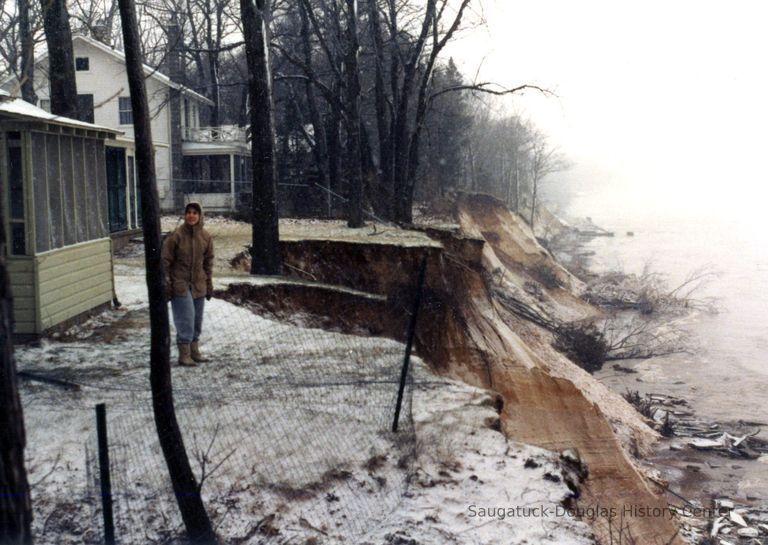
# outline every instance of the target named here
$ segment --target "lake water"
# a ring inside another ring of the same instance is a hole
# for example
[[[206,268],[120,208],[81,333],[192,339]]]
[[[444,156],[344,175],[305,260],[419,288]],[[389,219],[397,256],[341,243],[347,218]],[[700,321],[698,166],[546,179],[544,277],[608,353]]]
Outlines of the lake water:
[[[597,272],[619,269],[640,274],[648,262],[653,270],[666,276],[670,286],[677,286],[694,270],[707,267],[718,273],[696,296],[717,298],[718,313],[696,312],[682,320],[682,326],[691,336],[694,352],[629,363],[638,374],[613,373],[610,368],[599,373],[600,380],[617,391],[636,390],[674,395],[686,399],[697,414],[706,420],[722,422],[748,422],[747,429],[761,428],[760,436],[768,439],[768,234],[763,217],[752,214],[695,214],[655,213],[651,211],[629,210],[614,202],[603,202],[599,193],[581,195],[570,205],[569,214],[574,217],[590,216],[597,225],[615,233],[614,237],[601,237],[590,240],[585,249],[593,251],[591,266]],[[768,505],[768,462],[764,456],[760,461],[731,466],[741,469],[738,473],[710,474],[711,484],[703,482],[693,487],[693,494],[727,490],[739,496],[754,497],[760,504]]]
[[[717,273],[695,297],[717,297],[718,314],[696,313],[687,320],[686,326],[698,345],[695,355],[670,356],[641,364],[641,371],[663,384],[673,387],[671,392],[688,398],[701,415],[718,420],[745,420],[765,422],[768,432],[768,230],[752,217],[740,217],[689,215],[629,213],[615,206],[602,206],[599,194],[579,196],[568,211],[575,217],[590,216],[596,224],[615,233],[614,237],[595,238],[587,244],[587,249],[594,251],[592,266],[597,272],[620,268],[627,272],[640,273],[648,262],[654,271],[665,274],[671,287],[679,285],[694,270],[706,267]]]

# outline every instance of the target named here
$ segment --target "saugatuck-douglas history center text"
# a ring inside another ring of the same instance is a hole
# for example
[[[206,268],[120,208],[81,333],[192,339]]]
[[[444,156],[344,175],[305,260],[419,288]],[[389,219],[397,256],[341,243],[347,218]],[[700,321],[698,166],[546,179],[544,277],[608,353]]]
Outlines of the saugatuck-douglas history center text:
[[[696,507],[691,505],[677,506],[657,506],[630,504],[621,507],[596,505],[570,507],[546,505],[504,506],[481,506],[474,504],[470,504],[467,509],[468,517],[473,518],[495,518],[501,520],[512,518],[549,518],[565,516],[589,520],[600,518],[610,519],[631,518],[664,518],[671,519],[676,516],[714,517],[723,514],[719,511],[711,508]]]

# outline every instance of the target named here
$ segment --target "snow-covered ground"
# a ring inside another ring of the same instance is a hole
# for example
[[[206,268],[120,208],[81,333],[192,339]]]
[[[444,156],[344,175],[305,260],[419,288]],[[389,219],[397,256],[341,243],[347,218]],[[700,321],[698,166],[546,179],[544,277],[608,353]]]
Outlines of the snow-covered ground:
[[[207,474],[202,491],[218,533],[228,542],[249,543],[489,544],[539,543],[578,544],[591,543],[589,527],[567,515],[560,506],[568,492],[555,454],[530,446],[509,442],[489,424],[498,418],[486,391],[435,378],[418,359],[414,361],[413,419],[415,426],[393,435],[389,430],[404,346],[386,339],[366,338],[292,326],[260,318],[247,310],[215,298],[207,306],[202,342],[213,361],[194,368],[173,368],[174,392],[187,450],[197,475]],[[169,489],[151,415],[148,388],[148,318],[143,270],[129,264],[116,266],[117,295],[124,308],[109,311],[37,347],[16,348],[19,370],[60,380],[60,385],[24,380],[21,389],[28,438],[27,463],[32,485],[36,543],[98,543],[99,534],[99,503],[94,495],[95,403],[107,403],[119,543],[151,543],[173,538],[181,527]]]

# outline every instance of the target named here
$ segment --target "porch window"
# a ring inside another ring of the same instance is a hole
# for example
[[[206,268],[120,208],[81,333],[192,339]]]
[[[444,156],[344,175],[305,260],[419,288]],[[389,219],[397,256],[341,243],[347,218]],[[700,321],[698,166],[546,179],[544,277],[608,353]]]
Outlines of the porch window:
[[[130,97],[119,97],[119,125],[128,125],[133,124],[132,110],[132,106]]]

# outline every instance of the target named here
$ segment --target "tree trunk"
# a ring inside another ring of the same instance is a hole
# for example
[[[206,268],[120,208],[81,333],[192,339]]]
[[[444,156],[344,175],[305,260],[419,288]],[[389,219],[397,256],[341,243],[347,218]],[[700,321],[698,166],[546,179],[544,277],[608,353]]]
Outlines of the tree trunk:
[[[21,91],[23,100],[37,106],[37,96],[34,87],[34,41],[31,29],[30,16],[30,0],[18,0],[19,18],[19,30],[21,46]]]
[[[384,46],[381,31],[377,0],[369,0],[369,14],[375,61],[375,103],[379,150],[379,168],[381,172],[378,182],[376,196],[369,195],[373,200],[376,212],[387,218],[392,217],[392,196],[390,192],[392,185],[392,163],[390,135],[391,125],[391,113],[388,109],[384,77]]]
[[[210,118],[209,123],[211,127],[220,127],[220,105],[221,101],[220,90],[220,84],[218,60],[215,55],[209,53],[209,69],[210,89],[209,98],[213,101],[213,105],[210,108]]]
[[[208,67],[208,84],[210,85],[209,98],[214,102],[210,109],[209,127],[220,127],[220,113],[221,105],[220,82],[219,67],[220,63],[219,59],[220,37],[221,37],[220,10],[220,6],[213,7],[211,0],[207,0],[205,5],[206,27],[206,42],[208,49],[207,55]],[[214,32],[214,24],[213,20],[214,16],[217,18],[216,30]]]
[[[532,180],[532,195],[529,225],[532,231],[534,230],[534,220],[535,212],[537,204],[537,196],[538,180],[535,174]]]
[[[404,223],[410,223],[412,219],[412,187],[409,189],[409,160],[411,156],[411,136],[408,129],[408,125],[410,106],[410,98],[413,91],[417,76],[418,61],[423,51],[426,39],[434,21],[436,8],[436,0],[427,0],[426,11],[419,36],[412,48],[409,59],[403,70],[403,80],[396,110],[393,139],[394,139],[394,193],[395,199],[394,208],[395,220]]]
[[[398,39],[399,35],[398,11],[395,0],[388,0],[389,20],[389,30],[391,43],[390,52],[390,82],[392,106],[390,110],[389,135],[387,150],[387,170],[383,171],[385,175],[383,182],[391,199],[389,206],[391,213],[388,219],[394,218],[395,214],[394,203],[396,190],[395,185],[395,159],[397,135],[396,125],[397,117],[397,107],[400,103],[400,76],[401,70],[400,57],[401,53]]]
[[[304,82],[306,99],[314,134],[314,156],[319,175],[319,184],[327,190],[330,190],[329,183],[328,150],[326,138],[326,133],[318,107],[313,82],[309,77]],[[308,70],[312,72],[313,61],[312,56],[312,49],[310,41],[310,27],[305,5],[303,1],[297,2],[300,19],[300,33],[304,62]],[[327,192],[329,215],[331,208],[331,193]]]
[[[329,183],[332,190],[337,194],[342,194],[340,175],[340,164],[341,146],[339,132],[340,130],[341,114],[339,110],[335,105],[331,104],[326,127],[326,136],[328,148]],[[334,206],[334,215],[337,208],[338,207]]]
[[[44,27],[48,51],[49,69],[51,113],[70,118],[79,118],[73,49],[69,18],[66,6],[66,0],[41,0]]]
[[[515,197],[514,202],[514,207],[513,211],[516,213],[519,213],[520,205],[520,193],[519,172],[518,157],[516,154],[515,159],[515,163],[514,186],[514,193]]]
[[[345,63],[347,95],[346,99],[347,165],[347,177],[349,185],[349,196],[348,227],[353,228],[358,228],[364,225],[362,214],[363,186],[360,135],[360,83],[358,63],[359,45],[357,26],[358,13],[357,8],[357,0],[346,0],[347,12],[347,58]]]
[[[274,109],[269,52],[269,40],[267,23],[268,0],[246,0],[240,0],[241,14],[245,41],[251,102],[250,118],[251,122],[253,173],[251,274],[281,275],[282,259],[279,238],[276,182],[277,178],[275,155],[275,132]]]
[[[155,422],[159,440],[168,468],[174,492],[190,542],[201,544],[217,544],[217,539],[201,498],[198,483],[191,469],[175,413],[170,368],[170,333],[161,257],[161,232],[159,216],[160,209],[157,190],[151,129],[148,103],[143,71],[140,44],[133,0],[119,0],[126,57],[126,66],[132,105],[138,174],[140,190],[151,330],[150,363],[150,378]]]
[[[29,488],[24,462],[25,433],[22,408],[17,387],[17,373],[13,354],[12,331],[13,327],[12,306],[12,296],[10,290],[10,281],[5,264],[5,236],[3,211],[0,205],[0,545],[27,545],[32,543],[30,528],[32,517]]]

